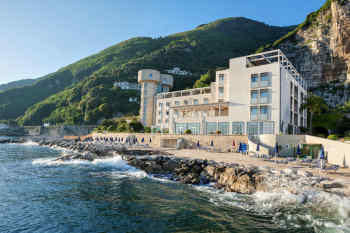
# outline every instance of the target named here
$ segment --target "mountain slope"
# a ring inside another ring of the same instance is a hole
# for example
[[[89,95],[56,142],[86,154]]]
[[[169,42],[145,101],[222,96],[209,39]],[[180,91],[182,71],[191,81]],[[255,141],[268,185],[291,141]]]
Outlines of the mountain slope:
[[[273,41],[290,31],[295,27],[275,27],[244,18],[227,18],[199,26],[193,30],[156,39],[148,38],[134,38],[118,44],[103,51],[64,68],[42,79],[33,86],[0,93],[0,119],[15,118],[25,113],[20,119],[21,124],[41,124],[44,119],[56,123],[93,123],[102,118],[120,114],[137,113],[139,104],[128,102],[128,98],[139,94],[113,88],[113,83],[118,80],[136,82],[137,70],[144,68],[151,68],[163,71],[176,67],[191,72],[192,76],[179,76],[175,78],[175,89],[190,87],[199,76],[211,68],[226,66],[229,58],[248,54],[254,52],[259,46]],[[124,104],[118,104],[121,99]]]
[[[29,86],[35,83],[38,80],[32,79],[25,79],[21,80],[15,81],[0,85],[0,92],[15,88],[21,88],[19,87]]]
[[[332,81],[344,81],[350,79],[350,71],[349,67],[350,61],[350,4],[349,0],[327,0],[323,6],[319,10],[308,15],[305,21],[294,30],[273,43],[261,48],[260,51],[273,48],[280,48],[288,56],[299,71],[312,87],[317,87],[322,84],[326,84]]]

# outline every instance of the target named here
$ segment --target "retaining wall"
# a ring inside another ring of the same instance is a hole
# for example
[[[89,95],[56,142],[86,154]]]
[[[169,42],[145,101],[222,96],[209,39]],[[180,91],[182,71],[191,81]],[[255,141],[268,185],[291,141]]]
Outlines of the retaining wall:
[[[142,138],[144,138],[146,144],[148,144],[152,147],[166,147],[173,148],[177,145],[173,142],[179,138],[183,138],[187,141],[195,144],[199,141],[201,147],[211,147],[211,141],[213,141],[213,148],[224,152],[232,149],[236,150],[240,143],[248,143],[248,137],[239,135],[235,136],[213,135],[182,135],[160,134],[156,134],[122,133],[107,133],[103,134],[95,133],[91,137],[114,137],[125,138],[132,135],[136,136],[138,141],[141,142]],[[233,140],[235,143],[235,147],[233,147]],[[149,143],[151,137],[152,143]]]

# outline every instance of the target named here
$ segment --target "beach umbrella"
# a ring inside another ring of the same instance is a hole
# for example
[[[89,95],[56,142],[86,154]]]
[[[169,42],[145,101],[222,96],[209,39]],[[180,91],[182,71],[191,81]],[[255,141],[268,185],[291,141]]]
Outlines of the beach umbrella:
[[[150,138],[149,142],[152,143],[152,139]]]
[[[143,137],[141,141],[143,144],[145,140],[144,139]]]
[[[325,155],[323,147],[321,147],[321,149],[319,153],[319,158],[321,159],[325,159]]]
[[[214,145],[214,143],[212,139],[210,145],[212,148]]]
[[[299,157],[301,154],[301,149],[299,143],[297,146],[296,153]]]
[[[235,141],[236,140],[233,140],[232,145],[234,148],[236,146]]]
[[[239,143],[239,147],[238,151],[241,152],[242,150],[242,143]]]
[[[279,147],[277,142],[276,141],[275,148],[275,154],[277,155],[279,152],[279,148],[277,147]]]
[[[200,143],[198,139],[197,144],[197,148],[201,147],[200,146]]]
[[[259,152],[260,150],[260,143],[258,143],[257,146],[256,151]]]

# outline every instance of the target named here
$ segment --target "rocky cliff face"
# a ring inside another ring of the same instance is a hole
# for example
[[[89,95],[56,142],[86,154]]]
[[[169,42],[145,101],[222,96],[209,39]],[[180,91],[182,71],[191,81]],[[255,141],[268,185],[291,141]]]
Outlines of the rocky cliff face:
[[[334,80],[338,80],[343,81],[350,80],[350,70],[349,66],[350,62],[350,4],[349,0],[328,0],[324,6],[320,10],[309,15],[305,22],[303,27],[300,27],[296,34],[281,42],[278,46],[290,59],[305,79],[308,80],[310,86],[314,87],[318,86],[322,83],[327,83]]]

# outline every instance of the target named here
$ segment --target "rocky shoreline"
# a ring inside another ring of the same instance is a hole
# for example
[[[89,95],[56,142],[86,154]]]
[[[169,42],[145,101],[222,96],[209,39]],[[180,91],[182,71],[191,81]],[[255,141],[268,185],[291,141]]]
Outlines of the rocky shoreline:
[[[291,168],[282,170],[278,170],[268,167],[245,166],[240,164],[232,163],[219,163],[211,160],[189,159],[176,157],[168,153],[161,151],[144,148],[132,148],[125,144],[111,145],[105,145],[98,143],[85,142],[59,139],[60,140],[44,140],[42,139],[36,142],[42,146],[46,146],[66,149],[73,152],[56,159],[56,161],[64,161],[77,159],[91,161],[98,159],[119,156],[130,165],[144,171],[148,174],[156,176],[163,176],[175,181],[186,184],[199,185],[211,184],[214,188],[223,189],[228,192],[233,192],[245,194],[253,194],[260,191],[266,192],[277,191],[287,191],[293,194],[302,194],[309,191],[323,191],[336,194],[342,196],[347,196],[341,183],[335,182],[325,177],[314,176],[312,173]]]

